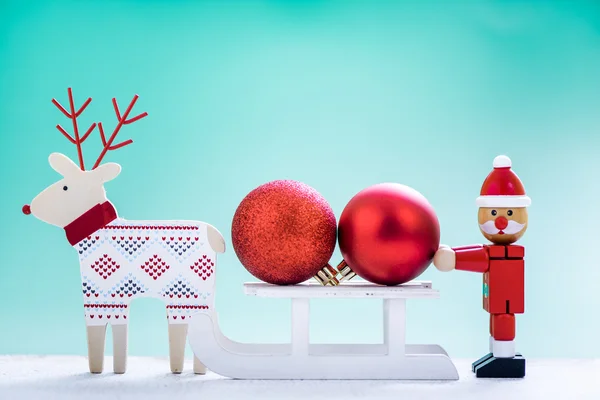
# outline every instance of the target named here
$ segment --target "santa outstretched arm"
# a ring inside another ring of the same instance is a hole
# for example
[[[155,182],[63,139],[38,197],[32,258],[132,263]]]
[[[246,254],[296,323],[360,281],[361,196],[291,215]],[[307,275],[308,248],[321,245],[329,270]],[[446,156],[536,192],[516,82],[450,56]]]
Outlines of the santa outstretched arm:
[[[456,269],[466,271],[483,273],[487,272],[489,268],[489,255],[487,246],[479,244],[473,245],[457,247],[452,248],[446,245],[441,245],[435,255],[433,261],[434,265],[438,270],[446,272]]]

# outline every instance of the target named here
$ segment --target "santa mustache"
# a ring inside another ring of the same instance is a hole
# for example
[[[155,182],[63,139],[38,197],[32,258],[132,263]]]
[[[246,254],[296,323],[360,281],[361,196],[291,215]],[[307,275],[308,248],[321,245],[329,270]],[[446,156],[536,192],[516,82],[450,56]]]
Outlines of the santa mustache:
[[[521,231],[525,226],[525,224],[521,224],[515,221],[511,220],[508,221],[508,225],[504,229],[500,230],[495,226],[495,222],[492,220],[479,225],[481,230],[487,234],[492,235],[498,234],[498,233],[502,232],[505,234],[515,234]]]

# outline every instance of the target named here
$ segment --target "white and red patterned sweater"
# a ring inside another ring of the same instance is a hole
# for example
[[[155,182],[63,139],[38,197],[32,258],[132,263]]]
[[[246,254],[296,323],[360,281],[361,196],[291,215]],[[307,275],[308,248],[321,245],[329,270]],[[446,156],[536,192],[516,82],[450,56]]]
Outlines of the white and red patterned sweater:
[[[140,297],[161,298],[166,303],[168,323],[187,323],[194,313],[212,310],[214,305],[216,254],[209,243],[206,223],[195,221],[132,221],[116,218],[102,228],[80,240],[70,240],[79,254],[86,325],[127,324],[130,301]]]

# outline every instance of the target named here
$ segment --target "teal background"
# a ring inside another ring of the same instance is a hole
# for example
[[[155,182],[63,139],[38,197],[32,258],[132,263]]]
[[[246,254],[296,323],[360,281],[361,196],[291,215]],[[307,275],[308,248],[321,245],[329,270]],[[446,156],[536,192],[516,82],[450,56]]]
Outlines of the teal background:
[[[526,246],[526,314],[517,317],[517,347],[528,357],[598,357],[600,271],[597,241],[599,185],[600,115],[600,5],[594,2],[438,1],[243,1],[4,1],[0,2],[0,228],[2,233],[0,267],[0,354],[87,354],[77,256],[59,229],[22,214],[21,207],[59,177],[48,165],[47,156],[55,150],[76,158],[76,150],[54,127],[69,122],[49,101],[54,97],[67,105],[67,87],[72,86],[78,105],[89,96],[94,99],[81,118],[84,125],[101,119],[107,128],[115,127],[110,98],[115,96],[124,107],[135,93],[141,95],[134,112],[148,111],[150,117],[122,129],[119,139],[134,138],[135,144],[109,154],[105,160],[121,163],[123,174],[106,186],[109,197],[126,219],[196,219],[210,222],[223,232],[229,249],[218,261],[217,305],[224,333],[237,341],[288,341],[290,330],[288,301],[244,297],[242,283],[253,279],[239,263],[231,246],[230,225],[237,205],[250,190],[273,179],[295,179],[313,186],[329,201],[338,218],[350,197],[371,184],[390,181],[408,184],[423,193],[435,207],[442,226],[442,242],[455,246],[481,242],[474,201],[496,154],[509,155],[531,198],[530,226],[521,243]],[[488,351],[488,316],[481,308],[481,275],[464,272],[440,273],[432,267],[419,278],[433,281],[443,298],[408,302],[408,340],[414,343],[440,343],[454,357],[478,357]],[[314,301],[311,334],[314,342],[377,342],[382,340],[380,304],[374,300]],[[166,318],[160,301],[145,299],[132,304],[130,338],[131,355],[168,355]],[[100,149],[97,131],[83,146],[89,167]],[[332,263],[341,258],[337,248]]]

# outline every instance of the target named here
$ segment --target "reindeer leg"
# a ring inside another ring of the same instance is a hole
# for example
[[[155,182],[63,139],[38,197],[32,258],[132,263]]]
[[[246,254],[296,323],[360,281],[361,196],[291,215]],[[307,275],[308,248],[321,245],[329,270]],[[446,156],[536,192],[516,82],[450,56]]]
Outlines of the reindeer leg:
[[[87,331],[88,355],[89,369],[91,373],[102,373],[103,371],[104,355],[105,345],[106,325],[89,325],[86,327]]]
[[[127,364],[127,356],[128,334],[128,324],[120,324],[116,325],[112,325],[113,345],[113,369],[114,373],[118,374],[122,374],[126,372]]]
[[[206,374],[207,370],[206,366],[202,363],[198,357],[194,354],[193,363],[193,370],[195,374],[203,375]]]
[[[187,332],[188,328],[187,324],[173,324],[169,323],[168,330],[169,328],[169,346],[170,366],[172,373],[181,373],[183,370]]]
[[[202,375],[206,374],[207,370],[206,366],[194,355],[193,368],[195,374],[199,374]]]

